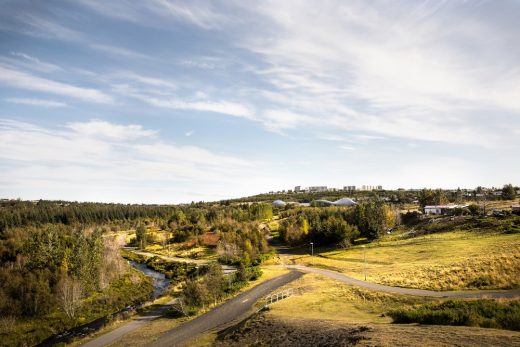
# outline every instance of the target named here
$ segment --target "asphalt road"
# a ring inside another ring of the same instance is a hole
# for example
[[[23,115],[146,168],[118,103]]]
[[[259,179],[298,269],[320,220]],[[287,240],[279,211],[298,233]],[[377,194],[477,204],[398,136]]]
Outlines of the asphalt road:
[[[114,330],[100,336],[81,346],[86,347],[99,347],[106,346],[112,343],[124,335],[128,333],[144,326],[151,322],[153,320],[160,317],[165,314],[171,305],[175,303],[176,299],[174,299],[167,303],[138,316],[138,318],[134,319],[128,323]]]
[[[238,319],[243,318],[249,313],[253,305],[261,298],[280,287],[302,276],[301,272],[294,270],[286,274],[267,281],[243,293],[212,310],[167,332],[149,346],[157,347],[168,346],[179,346],[202,333],[215,328],[226,325]]]
[[[285,268],[302,271],[303,272],[320,274],[347,284],[378,291],[398,294],[431,297],[464,298],[511,298],[520,296],[520,289],[510,290],[498,290],[458,291],[437,291],[417,289],[408,288],[394,287],[359,280],[337,272],[318,268],[308,267],[300,265],[287,265]]]

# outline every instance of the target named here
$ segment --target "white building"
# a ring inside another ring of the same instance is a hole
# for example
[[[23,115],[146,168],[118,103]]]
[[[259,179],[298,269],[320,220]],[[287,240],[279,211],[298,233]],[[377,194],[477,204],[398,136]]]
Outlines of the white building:
[[[327,186],[310,186],[308,189],[309,192],[326,192],[328,190]]]
[[[463,205],[429,205],[424,207],[424,213],[427,214],[438,214],[436,215],[444,214],[448,214],[452,213],[454,209],[459,208],[463,208],[467,207],[467,205],[461,206]]]

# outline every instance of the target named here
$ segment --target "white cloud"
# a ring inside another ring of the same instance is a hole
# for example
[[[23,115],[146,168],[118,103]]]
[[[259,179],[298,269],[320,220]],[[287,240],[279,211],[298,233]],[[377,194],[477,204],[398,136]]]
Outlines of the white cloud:
[[[253,111],[248,107],[238,103],[226,101],[211,101],[207,100],[201,101],[187,101],[175,99],[162,99],[151,97],[140,96],[141,100],[157,107],[185,110],[189,110],[211,112],[254,120],[256,119]]]
[[[132,140],[143,137],[148,137],[156,134],[158,131],[148,130],[144,129],[141,125],[137,125],[133,124],[129,125],[123,125],[110,123],[102,120],[91,120],[88,122],[80,122],[68,123],[66,127],[73,130],[80,135],[89,136],[98,136],[116,140]]]
[[[291,118],[279,123],[277,127],[292,128],[318,125],[323,128],[372,133],[376,136],[409,138],[408,139],[492,146],[503,140],[487,126],[473,121],[475,112],[490,112],[498,109],[510,114],[520,112],[520,71],[509,54],[514,41],[514,35],[483,17],[476,18],[471,11],[471,3],[466,9],[455,3],[432,4],[428,3],[381,3],[324,1],[314,5],[303,1],[262,3],[251,8],[256,20],[263,23],[258,31],[249,31],[238,41],[241,46],[262,57],[267,66],[254,70],[258,77],[273,87],[262,91],[267,98],[292,114],[304,114],[315,121]],[[519,122],[513,117],[504,115],[499,122]]]
[[[5,98],[4,100],[11,103],[27,105],[36,106],[40,106],[52,108],[66,107],[69,106],[65,103],[52,100],[39,99],[29,98]]]
[[[267,176],[261,172],[268,164],[215,153],[197,146],[180,146],[162,141],[151,135],[156,133],[139,125],[122,125],[101,121],[77,122],[69,125],[63,130],[56,130],[37,126],[33,124],[8,120],[0,120],[0,191],[4,197],[12,193],[25,198],[34,198],[134,202],[187,202],[193,199],[213,199],[228,198],[239,191],[253,193],[259,188],[250,186],[250,177],[255,176],[260,184],[266,186]]]
[[[355,150],[355,147],[347,145],[341,145],[340,147],[342,150],[351,151]]]
[[[5,66],[0,65],[0,83],[2,83],[14,87],[29,90],[39,91],[54,94],[71,97],[82,100],[99,103],[110,103],[113,99],[104,93],[96,89],[79,87],[68,84],[47,79],[39,77]]]
[[[11,52],[11,56],[17,57],[17,60],[13,59],[3,59],[11,62],[20,63],[25,67],[38,71],[49,73],[63,70],[62,68],[54,64],[42,61],[39,59],[28,54],[20,52]]]
[[[263,113],[263,117],[261,120],[268,129],[275,131],[281,131],[285,129],[289,129],[294,128],[298,126],[303,126],[317,124],[319,121],[315,118],[304,115],[297,114],[287,110],[282,109],[280,110],[267,110]]]

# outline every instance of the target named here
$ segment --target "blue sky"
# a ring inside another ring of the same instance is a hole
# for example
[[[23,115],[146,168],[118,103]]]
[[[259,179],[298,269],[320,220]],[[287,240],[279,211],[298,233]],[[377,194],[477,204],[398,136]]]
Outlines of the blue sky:
[[[520,1],[227,1],[223,2],[151,0],[143,1],[16,1],[0,1],[0,196],[10,198],[121,202],[170,203],[221,199],[309,185],[381,185],[392,188],[501,186],[506,183],[520,184],[520,41]]]

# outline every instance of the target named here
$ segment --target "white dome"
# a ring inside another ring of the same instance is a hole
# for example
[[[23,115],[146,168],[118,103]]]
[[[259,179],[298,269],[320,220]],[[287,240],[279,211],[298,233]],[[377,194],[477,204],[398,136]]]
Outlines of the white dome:
[[[343,198],[334,202],[334,205],[344,206],[348,206],[355,205],[356,203],[356,202],[349,198]]]

